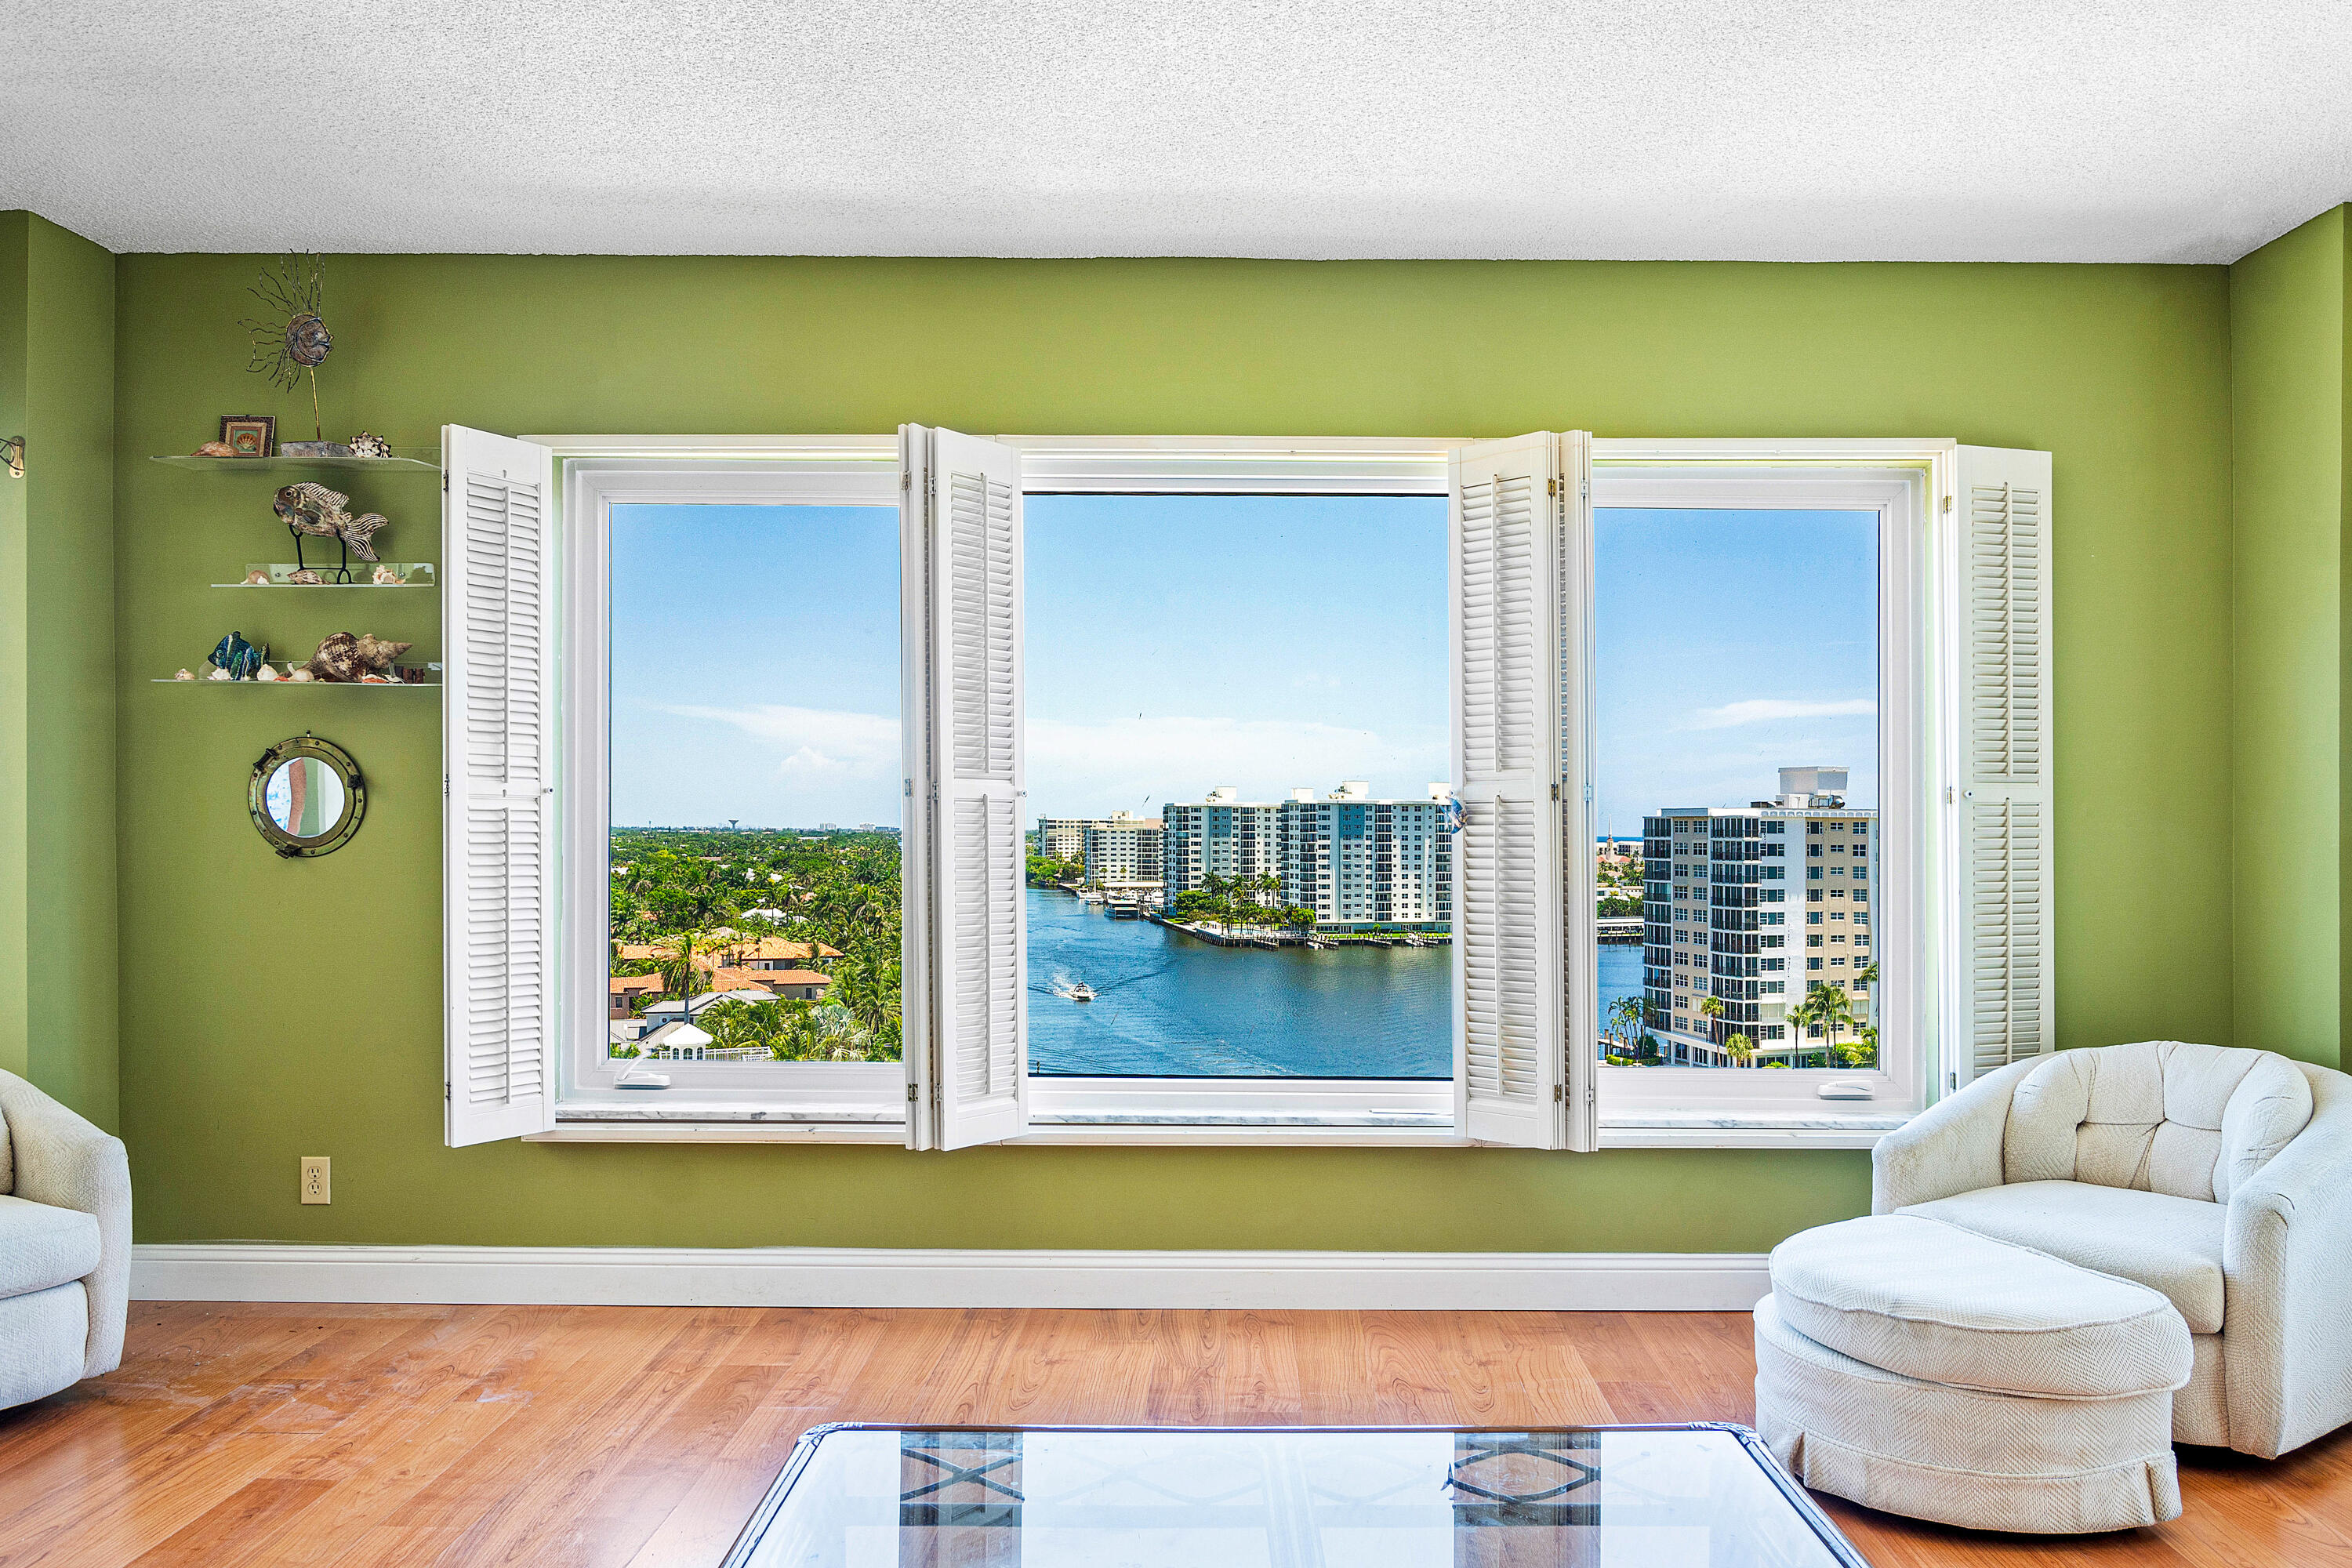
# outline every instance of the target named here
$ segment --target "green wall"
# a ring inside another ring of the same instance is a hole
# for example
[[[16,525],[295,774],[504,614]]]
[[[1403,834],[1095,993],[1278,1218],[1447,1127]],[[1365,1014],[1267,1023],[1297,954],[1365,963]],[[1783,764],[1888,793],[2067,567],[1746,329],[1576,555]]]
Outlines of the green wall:
[[[2335,1066],[2340,1061],[2345,968],[2341,896],[2344,876],[2346,658],[2344,565],[2347,493],[2347,208],[2336,208],[2242,258],[2231,268],[2234,494],[2233,526],[2234,659],[2233,684],[2234,1041]]]
[[[509,432],[884,432],[908,419],[992,431],[1492,435],[1576,426],[1612,436],[1949,436],[2056,452],[2060,1036],[2070,1046],[2161,1036],[2226,1041],[2231,1030],[2229,278],[2221,268],[1852,265],[1343,263],[356,257],[330,258],[326,296],[337,346],[320,380],[330,437],[364,426],[404,446],[431,445],[444,421]],[[205,586],[285,551],[265,475],[189,475],[145,460],[207,439],[221,413],[277,412],[284,436],[308,433],[308,394],[278,397],[244,372],[250,257],[124,256],[118,265],[123,1084],[142,1239],[273,1237],[310,1241],[1744,1250],[1867,1205],[1867,1157],[1853,1152],[991,1149],[942,1156],[862,1147],[496,1145],[441,1147],[437,710],[429,694],[152,686],[234,627],[289,652],[336,628],[436,641],[436,616],[406,595],[245,596]],[[245,820],[246,772],[264,745],[310,726],[352,749],[371,778],[370,821],[350,848],[313,863],[276,860]],[[383,477],[354,499],[393,518],[391,554],[438,557],[431,481]],[[295,1204],[298,1155],[335,1158],[335,1204]]]
[[[114,258],[100,247],[31,214],[0,212],[0,437],[26,439],[26,479],[0,478],[0,1067],[27,1077],[103,1126],[117,1125],[116,803],[113,502]]]

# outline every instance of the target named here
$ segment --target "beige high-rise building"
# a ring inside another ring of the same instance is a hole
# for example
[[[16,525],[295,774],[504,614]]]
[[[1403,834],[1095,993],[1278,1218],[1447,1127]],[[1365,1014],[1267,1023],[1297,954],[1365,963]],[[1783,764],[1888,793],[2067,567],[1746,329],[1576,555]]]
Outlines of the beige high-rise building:
[[[1789,1024],[1788,1014],[1818,984],[1843,991],[1859,1027],[1875,1020],[1875,988],[1868,977],[1877,952],[1871,918],[1879,823],[1874,810],[1846,807],[1847,769],[1782,768],[1780,795],[1745,807],[1670,807],[1644,818],[1644,996],[1651,1028],[1670,1065],[1733,1066],[1724,1045],[1735,1033],[1748,1037],[1757,1064],[1822,1050],[1830,1044],[1823,1030]],[[1710,1018],[1701,1005],[1711,995],[1722,1004],[1721,1016]]]

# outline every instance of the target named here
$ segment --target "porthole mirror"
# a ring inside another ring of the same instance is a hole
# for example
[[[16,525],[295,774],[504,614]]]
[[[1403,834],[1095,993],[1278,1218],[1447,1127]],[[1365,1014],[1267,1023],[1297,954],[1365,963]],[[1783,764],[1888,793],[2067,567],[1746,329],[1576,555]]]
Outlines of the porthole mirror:
[[[341,847],[357,832],[365,810],[365,790],[360,769],[351,755],[337,745],[307,733],[270,747],[254,765],[248,804],[256,828],[279,856],[286,858],[317,858]]]

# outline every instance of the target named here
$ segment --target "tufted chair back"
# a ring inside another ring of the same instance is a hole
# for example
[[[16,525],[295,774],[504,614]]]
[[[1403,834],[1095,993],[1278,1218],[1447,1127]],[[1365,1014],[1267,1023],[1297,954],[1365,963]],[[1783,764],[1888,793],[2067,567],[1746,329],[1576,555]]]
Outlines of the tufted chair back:
[[[2307,1078],[2293,1062],[2269,1052],[2171,1041],[2154,1041],[2060,1051],[2015,1083],[2002,1146],[2005,1183],[2068,1180],[2226,1204],[2237,1184],[2254,1174],[2304,1128],[2312,1115],[2313,1099]]]

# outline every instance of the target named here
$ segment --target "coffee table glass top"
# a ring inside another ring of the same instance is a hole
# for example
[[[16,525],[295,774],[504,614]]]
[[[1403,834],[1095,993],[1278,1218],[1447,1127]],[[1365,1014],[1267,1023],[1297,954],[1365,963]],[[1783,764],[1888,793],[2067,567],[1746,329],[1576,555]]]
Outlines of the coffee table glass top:
[[[1641,1426],[1512,1431],[1280,1428],[937,1428],[840,1426],[814,1429],[802,1440],[727,1559],[725,1568],[1864,1568],[1864,1561],[1747,1429],[1725,1426]]]

